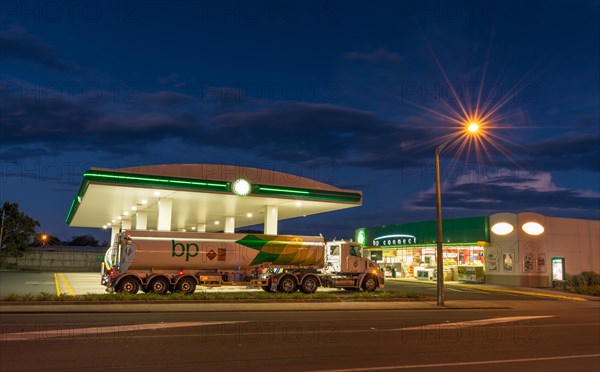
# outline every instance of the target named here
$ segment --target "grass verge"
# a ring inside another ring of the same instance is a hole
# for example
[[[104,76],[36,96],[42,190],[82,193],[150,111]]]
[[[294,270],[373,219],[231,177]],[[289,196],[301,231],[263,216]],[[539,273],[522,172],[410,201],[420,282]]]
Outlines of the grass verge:
[[[318,292],[309,295],[298,292],[290,294],[281,293],[249,292],[219,293],[197,292],[191,295],[176,293],[164,295],[140,293],[133,295],[121,293],[107,294],[88,294],[72,296],[64,295],[59,296],[47,293],[19,295],[14,293],[4,297],[0,298],[0,302],[90,302],[94,303],[109,302],[190,302],[213,301],[270,301],[274,300],[281,301],[327,301],[356,300],[412,300],[426,298],[419,293],[378,291],[379,292],[358,292],[350,294],[342,292],[338,294],[329,292]]]
[[[400,299],[409,300],[424,299],[427,297],[423,294],[412,292],[401,292],[383,291],[379,292],[378,291],[374,292],[356,292],[350,297],[355,300],[379,300],[377,299],[385,300],[389,300]]]

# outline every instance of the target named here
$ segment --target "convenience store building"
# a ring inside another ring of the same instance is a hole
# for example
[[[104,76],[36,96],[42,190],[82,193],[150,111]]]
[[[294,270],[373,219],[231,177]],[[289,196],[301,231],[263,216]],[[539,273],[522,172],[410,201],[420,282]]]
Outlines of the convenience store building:
[[[523,213],[500,213],[487,216],[443,220],[443,241],[444,279],[451,280],[531,287],[548,287],[565,279],[565,274],[578,274],[584,271],[600,272],[600,221],[552,217],[527,212]],[[421,222],[356,229],[356,238],[365,248],[365,254],[386,268],[388,276],[432,280],[436,278],[436,221]]]

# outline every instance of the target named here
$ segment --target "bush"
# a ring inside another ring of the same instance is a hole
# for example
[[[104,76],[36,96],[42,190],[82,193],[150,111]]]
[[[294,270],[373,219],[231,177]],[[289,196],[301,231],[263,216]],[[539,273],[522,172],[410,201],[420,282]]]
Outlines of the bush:
[[[577,293],[583,294],[585,295],[600,296],[600,274],[593,272],[588,271],[582,273],[578,275],[569,276],[567,279],[567,284],[569,289]]]
[[[577,289],[576,292],[580,294],[592,296],[599,296],[600,298],[600,285],[593,285],[595,286],[582,287]]]

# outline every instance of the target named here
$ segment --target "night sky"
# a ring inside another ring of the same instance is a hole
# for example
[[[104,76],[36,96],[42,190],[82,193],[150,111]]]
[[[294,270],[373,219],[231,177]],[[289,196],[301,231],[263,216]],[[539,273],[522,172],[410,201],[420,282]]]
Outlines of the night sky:
[[[23,211],[40,221],[42,230],[65,240],[90,232],[103,241],[110,234],[99,229],[69,228],[64,221],[84,171],[93,166],[113,168],[166,163],[213,163],[255,167],[291,173],[364,193],[363,207],[280,222],[280,233],[352,237],[355,228],[435,219],[434,148],[459,129],[460,117],[483,116],[481,144],[452,142],[442,153],[444,218],[479,216],[504,211],[531,211],[553,216],[599,219],[600,204],[600,2],[594,1],[573,2],[375,1],[315,1],[95,2],[78,1],[26,2],[5,0],[0,3],[1,201],[18,202]]]

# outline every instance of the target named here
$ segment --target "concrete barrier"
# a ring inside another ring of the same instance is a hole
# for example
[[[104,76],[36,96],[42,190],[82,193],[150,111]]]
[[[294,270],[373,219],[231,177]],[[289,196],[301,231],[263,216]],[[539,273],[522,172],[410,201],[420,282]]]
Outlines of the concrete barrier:
[[[34,270],[45,271],[93,272],[99,272],[106,248],[102,247],[42,247],[40,248],[31,248],[20,257],[14,257],[9,255],[4,252],[0,253],[0,269]]]

